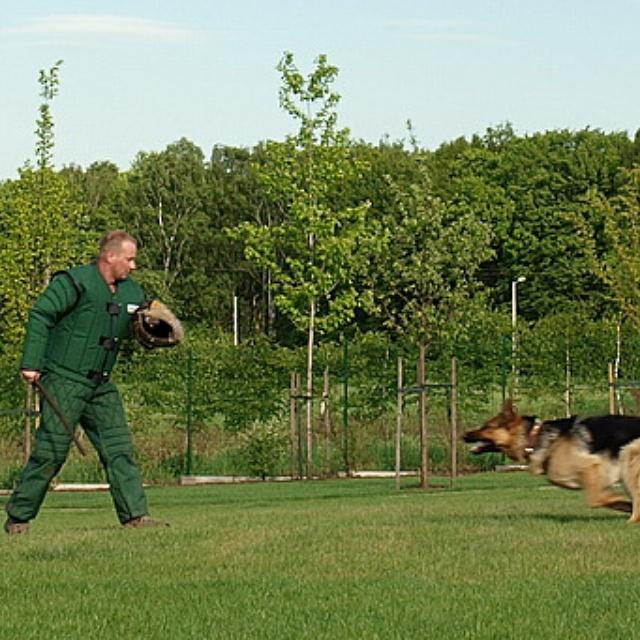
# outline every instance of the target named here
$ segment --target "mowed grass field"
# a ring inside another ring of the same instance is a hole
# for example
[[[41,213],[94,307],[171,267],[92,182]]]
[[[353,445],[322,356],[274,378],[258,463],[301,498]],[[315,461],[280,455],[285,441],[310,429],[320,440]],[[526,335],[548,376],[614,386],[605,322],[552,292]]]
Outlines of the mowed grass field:
[[[586,508],[582,493],[552,488],[542,480],[521,472],[480,474],[457,480],[452,490],[445,479],[434,490],[420,491],[412,478],[397,492],[393,480],[349,480],[148,489],[153,515],[171,521],[171,528],[160,530],[123,530],[116,522],[108,494],[51,493],[27,537],[0,537],[0,638],[257,638],[263,639],[486,638],[636,638],[638,633],[640,601],[640,527],[627,524],[624,514]]]

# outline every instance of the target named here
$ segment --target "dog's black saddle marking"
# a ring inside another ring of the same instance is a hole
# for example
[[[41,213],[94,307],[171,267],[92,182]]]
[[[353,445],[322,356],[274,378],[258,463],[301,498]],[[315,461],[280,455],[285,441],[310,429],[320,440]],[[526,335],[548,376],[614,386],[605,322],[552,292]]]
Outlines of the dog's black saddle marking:
[[[605,416],[590,417],[579,420],[577,424],[583,425],[588,431],[591,437],[590,450],[594,452],[608,451],[616,458],[622,448],[634,440],[640,438],[640,417],[615,415],[603,415]]]

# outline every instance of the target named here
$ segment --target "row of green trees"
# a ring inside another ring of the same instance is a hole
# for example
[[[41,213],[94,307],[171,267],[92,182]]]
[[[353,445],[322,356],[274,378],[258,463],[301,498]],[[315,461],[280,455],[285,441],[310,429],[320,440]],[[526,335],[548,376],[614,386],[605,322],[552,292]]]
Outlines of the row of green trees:
[[[612,336],[605,359],[632,367],[631,355],[624,359],[624,337],[637,324],[640,299],[640,133],[555,130],[520,137],[507,122],[476,136],[450,141],[431,151],[420,147],[409,122],[406,140],[381,140],[377,145],[354,139],[338,125],[339,96],[333,88],[339,70],[319,55],[310,74],[301,74],[291,53],[285,53],[277,67],[281,77],[280,104],[296,124],[297,132],[281,141],[262,141],[251,149],[215,146],[207,153],[185,138],[157,152],[141,152],[126,171],[106,161],[54,170],[52,103],[59,90],[60,62],[40,74],[42,103],[37,124],[35,162],[22,168],[18,179],[0,182],[0,358],[3,372],[14,371],[29,306],[54,271],[92,256],[98,237],[111,228],[126,228],[139,239],[139,278],[148,290],[173,306],[191,330],[191,348],[208,349],[204,336],[233,330],[236,305],[240,341],[257,344],[264,339],[274,348],[304,349],[307,395],[313,396],[314,356],[320,346],[376,335],[404,350],[425,343],[433,360],[459,354],[486,384],[496,384],[510,367],[503,343],[511,337],[510,310],[511,281],[524,274],[518,306],[521,330],[543,332],[558,354],[560,371],[565,367],[566,354],[580,350],[587,334]],[[536,359],[523,335],[519,367],[525,377]]]

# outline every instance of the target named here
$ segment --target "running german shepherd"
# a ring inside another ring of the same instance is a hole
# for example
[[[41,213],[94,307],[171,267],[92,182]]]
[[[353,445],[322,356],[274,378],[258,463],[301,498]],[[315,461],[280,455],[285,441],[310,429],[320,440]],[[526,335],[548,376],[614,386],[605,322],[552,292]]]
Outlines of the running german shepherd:
[[[575,417],[544,421],[532,416],[520,416],[510,401],[506,401],[499,414],[485,422],[480,428],[466,432],[463,437],[465,442],[478,444],[472,449],[472,453],[502,452],[515,461],[529,464],[530,471],[536,475],[545,475],[552,484],[567,488],[585,490],[587,503],[591,507],[604,507],[630,513],[629,522],[640,523],[640,417],[609,415],[581,418]],[[631,498],[611,491],[610,487],[621,479]]]

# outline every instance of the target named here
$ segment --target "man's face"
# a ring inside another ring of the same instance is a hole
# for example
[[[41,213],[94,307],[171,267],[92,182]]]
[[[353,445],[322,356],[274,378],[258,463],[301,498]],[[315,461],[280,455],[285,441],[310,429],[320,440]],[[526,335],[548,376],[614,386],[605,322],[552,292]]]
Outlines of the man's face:
[[[129,241],[124,241],[121,246],[120,250],[116,251],[111,254],[111,265],[113,275],[116,281],[120,281],[126,279],[129,275],[131,271],[135,270],[136,266],[137,245]]]

